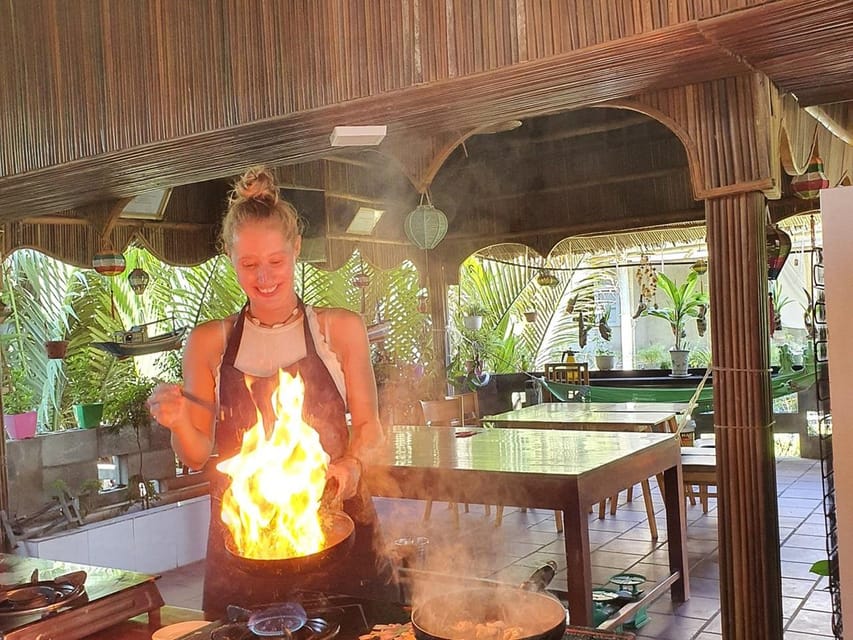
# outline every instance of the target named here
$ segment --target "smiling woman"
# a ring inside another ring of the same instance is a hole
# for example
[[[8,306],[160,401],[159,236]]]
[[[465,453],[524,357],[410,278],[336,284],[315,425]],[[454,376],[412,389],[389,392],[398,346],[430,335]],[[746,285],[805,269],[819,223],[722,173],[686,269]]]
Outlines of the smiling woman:
[[[183,357],[183,385],[159,385],[148,402],[155,419],[172,431],[172,445],[183,462],[196,469],[206,464],[215,447],[222,460],[239,456],[244,435],[254,424],[257,438],[272,438],[279,411],[271,399],[276,394],[282,370],[305,383],[300,415],[306,429],[316,431],[324,460],[309,473],[317,473],[326,487],[336,486],[335,502],[343,501],[343,509],[356,524],[355,547],[345,560],[335,563],[334,569],[321,565],[291,576],[301,588],[332,588],[341,592],[360,593],[368,582],[378,585],[374,547],[376,513],[362,478],[362,468],[381,437],[375,386],[365,325],[359,315],[344,309],[317,309],[303,304],[294,291],[295,263],[301,248],[301,223],[293,206],[282,200],[271,172],[263,168],[249,169],[235,185],[222,227],[221,246],[229,257],[247,301],[240,313],[199,325],[190,333]],[[279,599],[294,581],[264,577],[240,564],[228,551],[225,521],[234,522],[232,503],[227,510],[222,507],[234,490],[234,479],[221,462],[211,484],[211,513],[204,595],[204,611],[218,617],[228,604],[247,606]],[[237,504],[236,509],[254,509],[257,505],[251,500]],[[273,468],[286,461],[288,453],[273,459]],[[351,429],[347,426],[346,413],[351,413]],[[213,414],[207,407],[219,408]]]

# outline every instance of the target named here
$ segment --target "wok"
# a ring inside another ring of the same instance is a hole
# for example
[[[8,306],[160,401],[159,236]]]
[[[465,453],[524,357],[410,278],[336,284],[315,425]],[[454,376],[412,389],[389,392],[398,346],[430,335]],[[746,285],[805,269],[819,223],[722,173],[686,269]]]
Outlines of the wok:
[[[415,607],[412,614],[412,624],[417,640],[473,640],[477,635],[474,629],[465,629],[464,624],[485,625],[500,621],[507,627],[519,627],[522,631],[518,640],[559,640],[565,632],[567,615],[564,607],[556,598],[544,592],[529,590],[532,586],[544,587],[542,577],[546,577],[545,583],[549,582],[554,572],[553,565],[538,570],[532,578],[524,583],[523,588],[508,586],[489,586],[466,588],[432,597]],[[499,632],[494,640],[502,640]]]
[[[271,577],[288,576],[297,573],[312,571],[328,563],[333,563],[346,555],[351,549],[355,540],[353,520],[344,511],[331,511],[324,513],[321,523],[325,537],[325,546],[320,551],[307,555],[284,558],[266,559],[243,557],[234,547],[233,540],[226,530],[225,541],[226,550],[241,570],[252,575]]]

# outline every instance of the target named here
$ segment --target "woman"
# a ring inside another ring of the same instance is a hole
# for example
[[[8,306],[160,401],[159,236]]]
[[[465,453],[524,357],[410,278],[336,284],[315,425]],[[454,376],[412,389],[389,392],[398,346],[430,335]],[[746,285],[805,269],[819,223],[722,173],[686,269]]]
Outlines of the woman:
[[[211,514],[203,604],[205,612],[219,618],[228,604],[249,605],[281,600],[294,587],[349,593],[377,575],[373,550],[376,516],[370,497],[361,481],[362,465],[383,437],[377,409],[377,396],[364,323],[356,313],[341,309],[314,309],[303,305],[294,292],[294,271],[301,244],[299,217],[291,204],[281,200],[271,172],[261,167],[244,173],[231,194],[221,233],[222,248],[231,260],[248,302],[237,315],[199,325],[189,334],[183,358],[183,385],[159,385],[148,400],[151,413],[158,422],[171,430],[172,445],[180,459],[192,469],[202,468],[215,450],[223,460],[239,452],[242,431],[256,422],[256,408],[277,382],[279,369],[300,375],[305,385],[303,417],[319,434],[321,443],[331,460],[326,477],[336,480],[339,497],[356,524],[356,547],[348,557],[350,563],[298,577],[298,585],[246,575],[235,566],[224,546],[224,526],[220,519],[221,496],[227,486],[227,477],[217,471],[211,490]],[[351,432],[346,425],[346,411],[351,413]]]

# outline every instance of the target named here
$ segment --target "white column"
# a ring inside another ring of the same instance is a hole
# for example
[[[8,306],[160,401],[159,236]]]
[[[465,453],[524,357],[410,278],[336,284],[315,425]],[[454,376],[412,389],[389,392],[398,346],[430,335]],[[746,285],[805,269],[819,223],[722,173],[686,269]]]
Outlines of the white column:
[[[622,362],[622,368],[626,370],[633,369],[634,334],[632,314],[631,277],[632,269],[629,267],[620,267],[617,267],[617,274],[619,289],[621,314],[620,315]]]

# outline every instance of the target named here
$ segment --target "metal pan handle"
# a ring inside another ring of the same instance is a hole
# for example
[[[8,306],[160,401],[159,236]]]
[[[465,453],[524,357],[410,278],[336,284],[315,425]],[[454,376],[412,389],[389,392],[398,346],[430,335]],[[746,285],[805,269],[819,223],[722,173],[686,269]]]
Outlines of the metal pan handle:
[[[521,583],[520,588],[529,591],[544,591],[553,579],[556,573],[557,567],[556,562],[550,560],[533,572],[528,579]]]

